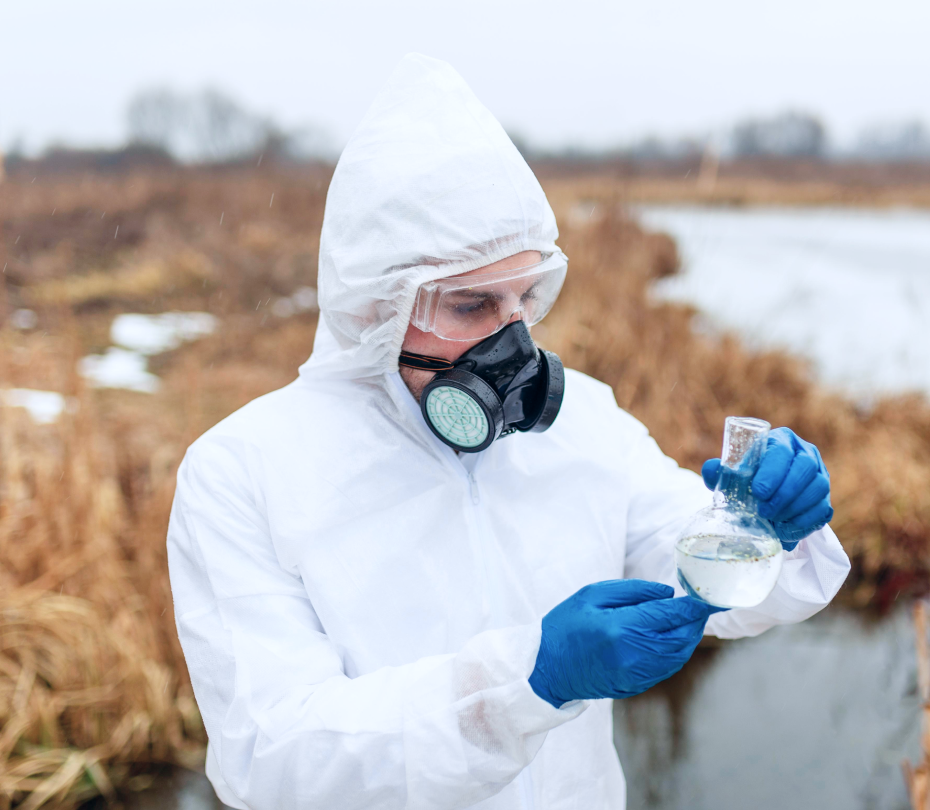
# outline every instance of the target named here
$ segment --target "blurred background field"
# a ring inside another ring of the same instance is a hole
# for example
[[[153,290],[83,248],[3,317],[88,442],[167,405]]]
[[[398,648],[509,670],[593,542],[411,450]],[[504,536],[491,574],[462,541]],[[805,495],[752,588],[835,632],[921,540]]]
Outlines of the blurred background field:
[[[3,392],[0,485],[0,586],[3,622],[0,632],[0,805],[36,808],[146,788],[155,764],[201,765],[205,740],[174,630],[164,540],[177,467],[189,442],[248,400],[288,383],[311,351],[317,318],[314,293],[319,232],[331,169],[322,163],[287,167],[270,161],[260,168],[144,168],[118,172],[10,172],[0,189],[3,324],[0,381]],[[750,414],[788,425],[819,445],[833,477],[836,529],[855,565],[842,599],[856,607],[886,610],[897,598],[926,590],[930,533],[930,406],[920,394],[880,398],[866,408],[817,384],[807,363],[781,353],[749,351],[732,334],[696,329],[694,308],[653,299],[652,285],[679,272],[680,256],[670,236],[643,230],[634,217],[636,203],[654,200],[645,181],[546,164],[537,167],[561,225],[561,245],[571,259],[571,271],[555,311],[535,329],[537,339],[575,367],[612,384],[620,404],[646,423],[666,452],[693,469],[717,452],[725,415]],[[154,316],[169,312],[207,313],[215,319],[201,332],[151,334],[153,320],[126,331],[126,313]],[[858,188],[835,181],[842,194],[894,196],[896,185]],[[28,391],[52,392],[62,398],[46,412],[21,396]],[[100,377],[100,358],[135,358]],[[762,181],[745,175],[731,181],[761,196]],[[781,200],[800,193],[789,181],[775,184]],[[923,194],[922,186],[906,185],[903,195]]]
[[[0,56],[0,377],[0,808],[218,808],[202,772],[205,737],[175,633],[164,540],[179,462],[195,437],[253,398],[290,382],[311,350],[317,321],[316,268],[326,191],[339,150],[401,55],[413,49],[450,61],[505,127],[536,172],[555,209],[570,270],[562,297],[533,335],[570,365],[610,383],[620,404],[646,423],[665,452],[692,469],[718,453],[725,415],[750,414],[789,426],[820,447],[832,476],[835,529],[854,563],[837,603],[802,625],[775,628],[757,639],[703,644],[684,671],[637,698],[615,702],[615,742],[627,775],[630,810],[780,810],[785,807],[901,810],[911,804],[899,766],[925,751],[909,604],[930,589],[930,56],[930,5],[913,0],[874,3],[786,0],[776,6],[728,1],[637,3],[473,0],[466,6],[407,0],[331,4],[240,0],[144,3],[42,1],[5,8]]]

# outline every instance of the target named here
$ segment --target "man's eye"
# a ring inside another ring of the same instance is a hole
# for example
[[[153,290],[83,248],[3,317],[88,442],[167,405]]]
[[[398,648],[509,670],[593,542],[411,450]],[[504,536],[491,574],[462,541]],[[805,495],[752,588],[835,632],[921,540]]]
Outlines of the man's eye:
[[[483,313],[489,309],[486,301],[474,301],[470,302],[464,302],[452,305],[452,311],[456,316],[463,317],[472,316]]]

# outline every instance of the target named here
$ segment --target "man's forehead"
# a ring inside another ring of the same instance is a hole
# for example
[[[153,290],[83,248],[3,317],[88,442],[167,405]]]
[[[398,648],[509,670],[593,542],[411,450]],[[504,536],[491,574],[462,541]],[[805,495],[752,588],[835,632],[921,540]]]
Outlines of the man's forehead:
[[[456,278],[467,278],[493,274],[529,266],[539,263],[542,259],[542,254],[538,251],[525,251],[455,277]]]

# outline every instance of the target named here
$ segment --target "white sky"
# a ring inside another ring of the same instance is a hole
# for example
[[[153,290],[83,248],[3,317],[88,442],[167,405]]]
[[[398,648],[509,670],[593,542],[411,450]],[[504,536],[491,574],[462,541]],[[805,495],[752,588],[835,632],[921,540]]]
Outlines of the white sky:
[[[326,0],[252,0],[0,0],[0,147],[20,136],[30,150],[56,139],[81,144],[115,144],[124,137],[124,106],[137,89],[162,84],[187,92],[210,85],[227,91],[249,108],[269,114],[286,126],[316,123],[328,129],[338,146],[347,138],[385,78],[403,54],[413,49],[451,62],[507,128],[545,146],[614,144],[654,132],[671,135],[717,129],[746,114],[769,114],[791,107],[819,112],[840,140],[849,140],[864,123],[918,117],[930,122],[930,0],[662,0],[531,0]]]

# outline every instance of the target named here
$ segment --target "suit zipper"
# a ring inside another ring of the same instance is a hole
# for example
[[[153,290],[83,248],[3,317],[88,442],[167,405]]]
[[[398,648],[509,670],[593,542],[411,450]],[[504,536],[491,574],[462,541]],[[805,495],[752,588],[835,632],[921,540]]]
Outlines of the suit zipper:
[[[534,810],[535,806],[533,795],[533,785],[532,776],[528,764],[521,772],[519,777],[521,789],[521,797],[524,810]]]
[[[500,606],[500,598],[491,573],[492,569],[491,562],[493,558],[490,542],[491,533],[485,522],[483,513],[481,509],[481,495],[474,472],[466,470],[469,487],[469,494],[472,506],[473,526],[478,535],[478,541],[487,583],[487,589],[492,625],[496,626],[500,623],[502,614]],[[534,810],[532,774],[528,766],[521,771],[519,778],[521,801],[524,810]]]
[[[469,496],[471,503],[471,525],[477,537],[478,550],[481,556],[485,581],[485,592],[487,596],[487,604],[492,628],[501,626],[503,611],[501,607],[501,596],[497,578],[494,574],[494,563],[497,559],[497,554],[492,545],[491,539],[493,535],[485,520],[480,489],[473,471],[466,471],[469,485]]]

